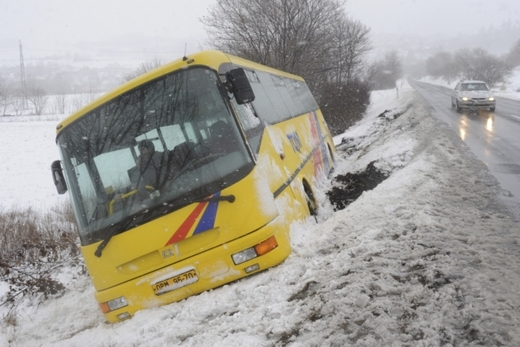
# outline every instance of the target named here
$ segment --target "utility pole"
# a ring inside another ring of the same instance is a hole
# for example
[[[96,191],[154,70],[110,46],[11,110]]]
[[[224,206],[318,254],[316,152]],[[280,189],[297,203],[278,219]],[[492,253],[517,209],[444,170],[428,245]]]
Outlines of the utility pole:
[[[20,39],[19,43],[20,55],[21,79],[21,88],[22,92],[23,108],[26,109],[28,108],[27,101],[27,93],[26,84],[25,73],[24,62],[22,44]]]

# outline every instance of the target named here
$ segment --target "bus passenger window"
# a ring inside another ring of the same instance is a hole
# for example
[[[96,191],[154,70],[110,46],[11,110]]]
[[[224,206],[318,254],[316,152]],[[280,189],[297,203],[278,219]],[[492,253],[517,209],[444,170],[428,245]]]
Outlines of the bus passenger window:
[[[258,153],[261,137],[265,124],[261,120],[256,114],[252,104],[237,105],[234,101],[234,106],[236,110],[242,126],[250,146],[254,153]]]

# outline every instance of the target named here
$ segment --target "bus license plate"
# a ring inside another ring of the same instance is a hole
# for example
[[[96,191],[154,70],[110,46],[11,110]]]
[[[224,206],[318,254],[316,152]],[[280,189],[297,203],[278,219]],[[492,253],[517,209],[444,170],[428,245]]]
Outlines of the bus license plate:
[[[188,271],[173,277],[156,283],[151,286],[153,290],[155,295],[160,295],[165,293],[188,285],[197,282],[198,278],[196,273],[194,269]]]

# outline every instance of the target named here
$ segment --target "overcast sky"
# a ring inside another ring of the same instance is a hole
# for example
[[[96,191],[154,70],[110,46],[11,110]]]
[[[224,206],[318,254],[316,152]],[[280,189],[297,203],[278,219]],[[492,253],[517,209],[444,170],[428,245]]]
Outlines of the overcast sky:
[[[371,28],[374,34],[381,33],[397,34],[430,35],[440,34],[449,35],[465,34],[478,32],[482,28],[487,28],[491,26],[500,27],[504,21],[511,20],[512,24],[520,25],[520,0],[515,0],[347,0],[346,9],[351,17],[359,20]]]
[[[82,1],[60,0],[0,0],[0,64],[5,63],[7,55],[19,59],[18,42],[22,41],[26,55],[34,54],[45,49],[51,50],[67,49],[72,45],[84,42],[103,42],[109,39],[132,36],[163,37],[171,39],[172,45],[181,47],[168,47],[182,52],[184,43],[188,43],[188,51],[196,51],[205,43],[206,39],[204,28],[199,19],[216,0],[195,0],[190,2],[178,0],[90,0]],[[519,0],[349,0],[346,5],[346,10],[352,18],[359,20],[371,28],[374,35],[381,33],[402,33],[422,35],[439,34],[451,34],[474,32],[492,25],[499,28],[505,20],[510,19],[513,24],[520,24],[520,5]]]
[[[215,0],[197,0],[190,2],[178,0],[94,0],[82,1],[60,0],[0,0],[0,38],[5,39],[13,39],[55,41],[75,42],[80,41],[99,41],[107,37],[115,37],[128,34],[141,33],[149,35],[176,36],[187,38],[203,34],[203,27],[197,20]]]
[[[216,0],[198,0],[189,2],[178,0],[90,0],[82,1],[60,0],[0,0],[0,50],[14,48],[17,52],[19,39],[23,44],[25,52],[46,47],[61,47],[65,49],[74,44],[85,42],[103,42],[115,38],[122,38],[134,35],[146,37],[165,37],[184,42],[190,42],[195,46],[204,43],[205,39],[204,29],[198,18],[205,14],[209,5]]]

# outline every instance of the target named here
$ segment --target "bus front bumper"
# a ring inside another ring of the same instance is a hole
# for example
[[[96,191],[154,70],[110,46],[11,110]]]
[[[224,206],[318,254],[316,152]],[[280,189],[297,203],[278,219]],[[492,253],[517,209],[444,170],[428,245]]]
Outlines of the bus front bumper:
[[[259,230],[238,239],[174,264],[100,292],[96,292],[95,296],[107,320],[113,323],[132,317],[139,310],[156,307],[179,301],[191,296],[229,283],[279,264],[285,260],[291,252],[289,237],[284,227],[271,223]],[[263,245],[265,253],[255,257],[253,252],[258,245]],[[236,265],[237,261],[244,261]]]

